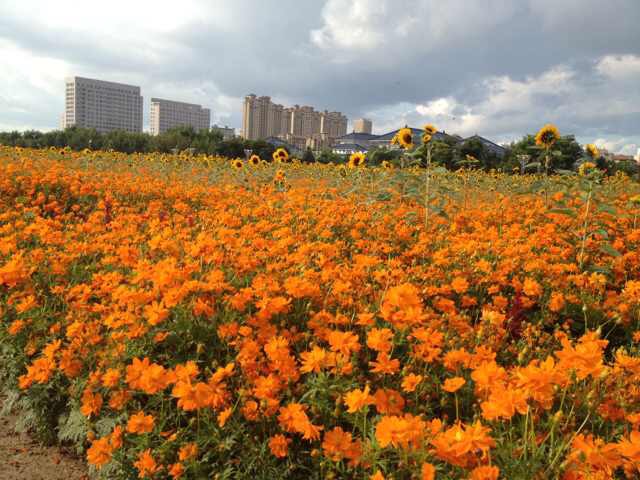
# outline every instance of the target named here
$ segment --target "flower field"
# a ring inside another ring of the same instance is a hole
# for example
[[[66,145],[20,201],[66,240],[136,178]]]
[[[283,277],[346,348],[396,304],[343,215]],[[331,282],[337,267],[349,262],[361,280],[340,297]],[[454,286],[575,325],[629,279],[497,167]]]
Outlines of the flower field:
[[[513,176],[464,170],[453,172],[430,169],[425,191],[425,168],[367,167],[364,158],[347,167],[239,161],[217,158],[0,148],[0,379],[6,406],[19,414],[22,425],[46,440],[73,444],[101,478],[408,479],[640,479],[640,186],[622,175],[603,179],[597,172],[563,176]]]

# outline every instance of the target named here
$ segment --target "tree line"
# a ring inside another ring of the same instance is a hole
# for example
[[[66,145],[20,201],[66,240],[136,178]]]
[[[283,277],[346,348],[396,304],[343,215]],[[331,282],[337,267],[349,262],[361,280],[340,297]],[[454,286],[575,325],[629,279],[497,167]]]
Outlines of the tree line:
[[[247,149],[265,159],[271,159],[276,146],[263,140],[246,140],[238,137],[224,140],[220,132],[209,130],[196,131],[193,127],[178,127],[158,135],[120,131],[101,133],[93,129],[73,127],[67,129],[44,132],[33,130],[24,131],[0,132],[0,145],[34,148],[61,148],[68,147],[74,150],[112,150],[125,153],[169,153],[188,150],[196,154],[217,155],[232,158],[243,158]],[[535,136],[530,134],[507,146],[504,155],[498,155],[477,139],[473,138],[461,143],[454,138],[434,141],[432,147],[432,161],[450,170],[465,168],[475,168],[487,171],[496,170],[511,173],[535,173],[542,152],[535,147]],[[553,148],[553,170],[574,170],[586,159],[584,150],[571,134],[560,138]],[[638,162],[613,162],[601,156],[596,160],[596,166],[609,175],[621,170],[630,175],[638,175]],[[385,161],[398,164],[402,151],[382,147],[369,150],[366,163],[374,167]],[[330,149],[315,154],[308,148],[301,156],[302,161],[308,163],[314,162],[340,164],[348,161],[348,156],[335,154]]]

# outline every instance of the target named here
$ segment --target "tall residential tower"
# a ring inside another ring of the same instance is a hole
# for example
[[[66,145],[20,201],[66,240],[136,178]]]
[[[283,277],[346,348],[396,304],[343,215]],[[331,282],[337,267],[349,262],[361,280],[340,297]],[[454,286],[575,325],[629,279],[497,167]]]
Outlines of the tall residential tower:
[[[122,130],[130,132],[142,132],[143,120],[143,98],[140,92],[140,87],[124,84],[80,77],[66,78],[65,111],[62,123],[65,127],[76,126],[86,128],[93,128],[102,133],[118,130]]]
[[[299,148],[323,142],[330,143],[336,138],[346,134],[347,124],[347,118],[339,112],[317,111],[312,106],[302,106],[286,107],[272,102],[270,97],[251,94],[245,97],[243,108],[243,115],[242,136],[246,139],[253,140],[271,137],[278,137],[285,140]]]

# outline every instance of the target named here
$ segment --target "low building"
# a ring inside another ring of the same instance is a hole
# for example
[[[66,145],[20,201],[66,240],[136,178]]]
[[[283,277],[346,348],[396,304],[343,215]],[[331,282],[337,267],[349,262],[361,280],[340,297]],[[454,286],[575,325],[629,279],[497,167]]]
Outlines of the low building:
[[[215,124],[211,127],[211,132],[217,132],[221,134],[223,138],[223,140],[227,140],[231,139],[235,137],[235,129],[229,127],[225,125],[224,127],[219,126]]]
[[[368,148],[362,145],[353,143],[340,143],[342,144],[337,144],[332,148],[332,152],[336,154],[343,155],[350,155],[357,152],[361,152],[366,153],[368,150]]]

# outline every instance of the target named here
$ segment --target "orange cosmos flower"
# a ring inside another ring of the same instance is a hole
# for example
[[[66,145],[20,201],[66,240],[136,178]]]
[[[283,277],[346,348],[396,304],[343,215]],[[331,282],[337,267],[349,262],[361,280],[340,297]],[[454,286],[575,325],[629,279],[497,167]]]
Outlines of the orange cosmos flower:
[[[109,441],[109,437],[108,436],[93,441],[91,445],[87,450],[87,462],[99,469],[107,463],[111,461],[113,449]]]
[[[374,398],[370,394],[370,390],[368,384],[363,390],[355,389],[347,393],[344,398],[345,403],[348,407],[348,413],[355,413],[369,405],[374,404]]]
[[[291,440],[281,434],[273,435],[269,440],[269,447],[273,455],[279,458],[283,458],[287,456],[288,452],[288,446]]]
[[[500,472],[499,468],[494,466],[482,466],[474,468],[471,472],[470,480],[498,480]]]
[[[198,447],[196,443],[187,443],[181,447],[178,453],[178,457],[180,461],[184,461],[189,460],[196,457],[198,453]]]
[[[460,377],[450,378],[445,380],[442,389],[448,392],[453,393],[460,389],[466,382],[464,378]]]
[[[436,469],[435,468],[432,464],[428,463],[424,463],[421,468],[421,480],[435,480]]]
[[[140,453],[136,462],[134,462],[134,466],[138,471],[138,478],[145,478],[154,474],[158,469],[158,467],[155,460],[151,454],[151,449],[148,449]]]
[[[401,384],[403,391],[409,393],[414,392],[418,384],[423,380],[423,376],[412,373],[406,376],[405,376]]]
[[[145,415],[143,411],[140,411],[135,414],[129,418],[126,429],[128,431],[126,432],[138,434],[148,433],[152,431],[154,427],[154,417],[150,415]]]

